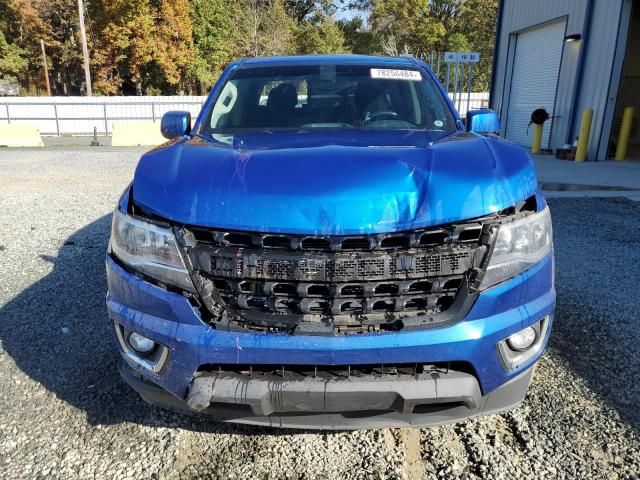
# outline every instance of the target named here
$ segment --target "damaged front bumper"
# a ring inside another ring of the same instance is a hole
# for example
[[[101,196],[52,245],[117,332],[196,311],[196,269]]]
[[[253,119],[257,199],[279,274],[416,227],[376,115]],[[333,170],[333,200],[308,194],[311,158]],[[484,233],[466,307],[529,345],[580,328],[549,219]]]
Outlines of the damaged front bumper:
[[[482,293],[464,319],[446,326],[396,332],[335,336],[315,336],[217,330],[202,322],[197,312],[185,297],[162,289],[127,272],[107,257],[109,289],[107,304],[110,318],[116,326],[148,337],[166,349],[166,357],[158,371],[136,361],[121,348],[124,360],[121,371],[123,378],[149,402],[182,411],[206,415],[224,421],[284,427],[335,429],[395,426],[434,425],[453,422],[510,408],[522,401],[532,376],[534,364],[544,349],[551,329],[546,328],[537,353],[513,370],[508,370],[501,359],[498,346],[506,337],[545,318],[551,327],[556,296],[552,281],[553,260],[551,254],[536,266],[512,279]],[[334,379],[321,376],[289,377],[285,372],[287,366],[317,366],[390,365],[395,364],[425,366],[410,376],[382,370],[376,374]],[[252,376],[250,368],[262,365],[283,365],[282,378]],[[244,366],[250,375],[224,366]]]
[[[384,375],[368,380],[337,380],[318,379],[267,381],[245,377],[212,375],[195,377],[185,401],[146,380],[123,362],[120,370],[122,378],[149,403],[190,414],[201,414],[219,421],[284,428],[294,428],[340,430],[367,428],[430,426],[452,423],[513,408],[523,400],[533,375],[534,366],[528,369],[492,392],[483,396],[477,381],[472,375],[454,371],[422,375],[410,380],[400,380],[394,375]]]

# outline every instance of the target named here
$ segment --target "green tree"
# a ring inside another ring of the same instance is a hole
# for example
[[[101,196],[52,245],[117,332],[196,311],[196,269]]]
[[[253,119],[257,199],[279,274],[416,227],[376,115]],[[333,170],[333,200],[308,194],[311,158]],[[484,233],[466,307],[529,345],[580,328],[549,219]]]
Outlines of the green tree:
[[[234,27],[238,33],[237,38],[237,50],[238,56],[251,56],[256,57],[274,55],[285,55],[295,52],[295,32],[297,27],[295,22],[289,15],[282,0],[240,0],[240,13],[235,19],[236,24]]]
[[[338,3],[331,0],[284,0],[284,4],[288,14],[296,23],[300,24],[314,15],[320,14],[329,15],[333,15],[339,8]]]
[[[458,32],[454,32],[447,36],[445,44],[445,48],[447,51],[458,52],[464,52],[468,51],[470,47],[469,42],[466,36],[462,33]]]
[[[320,13],[316,15],[311,19],[305,20],[299,28],[296,36],[298,53],[310,54],[347,53],[348,49],[345,46],[345,39],[343,31],[331,16]]]
[[[371,7],[371,20],[374,36],[385,53],[410,53],[418,56],[433,53],[441,55],[446,51],[478,51],[481,55],[481,63],[475,67],[474,90],[487,90],[492,66],[498,0],[376,0],[355,2],[363,8]]]
[[[428,3],[429,12],[425,12],[430,18],[435,20],[441,24],[448,31],[452,31],[457,27],[457,23],[463,14],[465,0],[430,0]]]
[[[30,64],[25,56],[25,51],[13,44],[9,44],[6,40],[4,34],[0,30],[0,78],[4,79],[17,80],[25,74]]]
[[[191,15],[193,26],[194,55],[189,68],[189,72],[196,84],[200,94],[208,90],[218,77],[226,63],[233,59],[236,52],[234,39],[236,30],[234,25],[238,16],[239,3],[222,0],[191,0]]]
[[[429,0],[379,0],[374,2],[371,16],[374,34],[383,38],[392,36],[395,40],[400,51],[405,51],[415,54],[420,54],[427,51],[443,51],[446,39],[447,31],[442,22],[430,15],[431,11]]]
[[[493,63],[498,6],[499,0],[466,0],[463,11],[460,17],[461,31],[464,32],[469,42],[469,49],[480,53],[480,62],[475,69],[474,82],[474,91],[487,91],[489,87]]]
[[[2,55],[8,65],[14,64],[16,54],[27,59],[27,70],[32,66],[29,57],[37,54],[35,39],[43,38],[51,33],[30,2],[15,0],[0,0],[0,31],[1,35],[0,42],[0,49],[2,49]],[[21,73],[27,73],[21,66]]]
[[[348,20],[339,20],[337,23],[343,33],[345,48],[355,54],[368,54],[380,49],[380,47],[374,43],[376,40],[369,29],[365,27],[363,18],[356,16]]]
[[[284,3],[286,9],[290,17],[292,17],[297,23],[301,23],[310,15],[315,11],[318,6],[317,2],[314,0],[285,0]]]

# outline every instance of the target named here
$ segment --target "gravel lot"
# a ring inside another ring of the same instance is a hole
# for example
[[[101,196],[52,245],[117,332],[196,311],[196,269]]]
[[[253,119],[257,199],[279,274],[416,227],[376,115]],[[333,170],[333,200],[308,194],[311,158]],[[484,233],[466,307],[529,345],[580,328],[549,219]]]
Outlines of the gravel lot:
[[[536,378],[524,405],[511,412],[454,426],[417,430],[379,430],[344,433],[305,433],[223,425],[179,416],[144,404],[118,377],[116,348],[104,305],[106,287],[103,262],[112,207],[132,176],[140,149],[80,148],[53,147],[39,150],[0,150],[0,478],[211,478],[372,479],[467,478],[539,478],[638,479],[640,474],[640,313],[638,279],[640,271],[640,204],[622,199],[556,199],[551,202],[554,216],[557,258],[558,315],[551,348],[538,366]]]

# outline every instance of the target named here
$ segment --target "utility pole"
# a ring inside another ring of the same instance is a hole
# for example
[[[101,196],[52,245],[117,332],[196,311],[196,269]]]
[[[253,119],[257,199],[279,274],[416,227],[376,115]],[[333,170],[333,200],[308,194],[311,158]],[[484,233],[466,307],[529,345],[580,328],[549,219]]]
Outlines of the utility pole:
[[[41,47],[42,57],[44,73],[46,85],[47,95],[51,97],[51,92],[49,76],[47,61],[44,42],[43,39],[40,39],[40,43]]]
[[[86,94],[88,96],[92,96],[91,75],[90,77],[89,57],[86,36],[85,26],[84,21],[84,13],[83,0],[78,0],[78,8],[81,38],[85,72]]]

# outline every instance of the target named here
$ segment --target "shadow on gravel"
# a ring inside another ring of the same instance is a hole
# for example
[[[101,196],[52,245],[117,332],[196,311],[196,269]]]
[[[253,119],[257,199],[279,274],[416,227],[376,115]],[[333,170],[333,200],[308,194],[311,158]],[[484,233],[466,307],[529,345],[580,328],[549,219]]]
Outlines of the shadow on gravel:
[[[556,260],[556,281],[557,297],[556,320],[552,334],[551,349],[610,407],[617,411],[622,421],[640,434],[640,312],[639,292],[640,258],[640,203],[621,198],[603,199],[576,199],[554,199],[549,201],[553,217]]]
[[[26,289],[0,309],[0,337],[4,351],[13,358],[18,368],[64,401],[86,413],[87,421],[92,424],[113,424],[131,422],[152,426],[175,427],[207,432],[230,432],[244,434],[268,434],[271,429],[228,425],[172,413],[146,404],[120,378],[118,372],[119,355],[116,350],[115,339],[105,306],[106,280],[104,264],[111,219],[109,214],[86,226],[69,237],[55,258],[44,258],[55,265],[52,272]]]

